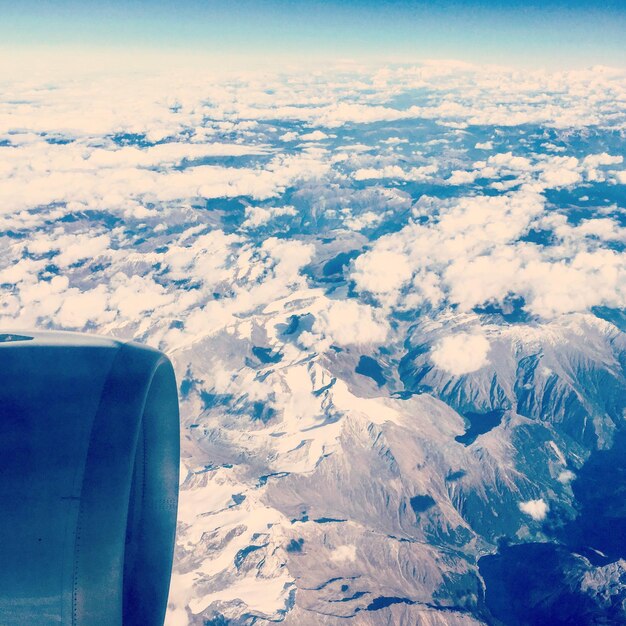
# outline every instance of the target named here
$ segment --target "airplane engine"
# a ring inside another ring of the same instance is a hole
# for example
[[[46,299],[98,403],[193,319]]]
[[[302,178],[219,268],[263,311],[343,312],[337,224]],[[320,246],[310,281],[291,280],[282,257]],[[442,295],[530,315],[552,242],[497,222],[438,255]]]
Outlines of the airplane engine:
[[[73,333],[49,332],[0,334],[0,624],[20,626],[58,624],[77,626],[162,626],[166,608],[175,537],[179,467],[179,422],[177,389],[172,363],[160,352],[138,344]]]

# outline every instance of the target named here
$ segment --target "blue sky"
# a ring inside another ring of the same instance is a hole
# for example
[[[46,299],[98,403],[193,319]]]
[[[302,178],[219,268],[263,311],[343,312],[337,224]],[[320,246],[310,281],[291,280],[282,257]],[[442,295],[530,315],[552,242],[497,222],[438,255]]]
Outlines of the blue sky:
[[[80,1],[72,0],[0,0],[0,40],[4,48],[77,47],[84,49],[136,48],[217,54],[258,55],[293,57],[347,57],[359,59],[390,59],[451,58],[482,62],[559,65],[595,64],[626,65],[626,55],[622,34],[626,31],[626,2],[615,0],[596,2],[553,0],[519,2],[512,0],[442,0],[435,2],[401,0],[375,1],[365,0],[318,0],[306,2],[295,0],[240,0],[236,2],[220,0],[125,0]]]

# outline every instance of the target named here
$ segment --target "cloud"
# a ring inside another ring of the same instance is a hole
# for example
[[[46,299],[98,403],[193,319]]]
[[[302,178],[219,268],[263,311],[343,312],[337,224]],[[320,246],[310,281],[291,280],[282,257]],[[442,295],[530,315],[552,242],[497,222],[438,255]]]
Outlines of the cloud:
[[[320,141],[329,138],[329,135],[319,130],[315,130],[315,131],[301,135],[299,140],[308,141]]]
[[[542,521],[546,517],[549,510],[548,504],[542,499],[538,499],[534,500],[519,503],[519,507],[522,512],[530,516],[534,521]]]
[[[479,370],[489,362],[490,343],[483,335],[469,333],[459,333],[445,337],[431,349],[430,358],[435,365],[455,376],[459,376]]]
[[[525,310],[544,319],[601,305],[619,308],[626,305],[626,254],[603,243],[623,241],[626,235],[615,219],[606,217],[584,220],[575,226],[569,223],[566,215],[557,211],[545,212],[545,197],[528,184],[516,191],[492,196],[473,195],[445,201],[423,196],[413,209],[414,220],[397,232],[382,237],[354,262],[350,275],[359,291],[373,294],[382,306],[403,309],[429,304],[438,308],[443,301],[465,312],[487,303],[503,303],[513,295],[523,298]],[[531,229],[550,232],[554,240],[539,244],[523,238]]]
[[[583,163],[586,167],[594,169],[600,166],[605,166],[619,164],[623,163],[623,156],[619,155],[610,155],[605,152],[602,153],[594,154],[586,156],[583,160]]]
[[[576,225],[571,225],[568,221],[566,215],[555,215],[548,219],[544,220],[542,223],[553,229],[556,235],[571,246],[574,247],[578,245],[587,238],[592,238],[596,240],[604,242],[619,241],[626,241],[626,228],[622,227],[616,219],[603,217],[587,219],[583,219]]]
[[[376,309],[368,305],[361,304],[353,300],[329,301],[326,307],[316,313],[312,331],[329,341],[341,345],[355,345],[378,344],[382,343],[387,339],[390,329],[382,311]]]
[[[411,278],[414,271],[407,256],[381,247],[377,247],[370,252],[357,258],[354,263],[354,268],[350,276],[355,282],[359,290],[371,292],[378,295],[393,294],[401,289]]]
[[[301,268],[307,265],[313,258],[315,251],[315,245],[296,241],[283,240],[273,237],[264,241],[261,247],[263,251],[269,253],[277,262],[273,269],[276,276],[283,276],[288,279],[296,276]]]
[[[471,183],[482,178],[490,179],[505,178],[509,179],[496,181],[491,184],[492,188],[504,191],[510,188],[527,185],[537,193],[549,189],[573,186],[583,181],[584,166],[576,157],[547,155],[546,154],[526,156],[515,155],[511,152],[493,154],[485,161],[477,161],[472,164],[472,168],[467,170],[454,170],[446,181],[450,184],[458,185]]]
[[[101,325],[111,321],[115,316],[114,311],[108,311],[108,295],[105,285],[99,285],[90,291],[80,291],[76,289],[68,290],[64,295],[62,304],[55,316],[58,324],[66,328],[82,329],[90,322],[94,324]]]
[[[276,217],[283,216],[293,216],[297,214],[297,212],[293,206],[275,207],[252,207],[252,206],[245,209],[246,220],[242,223],[242,227],[246,228],[255,228],[266,224]]]
[[[510,171],[530,171],[532,168],[532,164],[530,159],[526,157],[513,155],[511,151],[506,153],[500,153],[490,156],[487,161],[487,166],[495,167],[501,170]]]
[[[418,181],[427,180],[432,177],[437,172],[438,168],[436,164],[433,164],[425,166],[415,167],[406,171],[397,165],[389,165],[378,168],[362,168],[355,171],[353,175],[354,179],[358,181],[389,178],[393,179],[411,181]]]
[[[58,250],[59,254],[54,257],[54,263],[61,267],[65,268],[75,263],[88,259],[94,259],[108,252],[111,244],[110,236],[105,234],[94,236],[87,233],[72,235],[59,237],[53,241],[47,251],[54,250]],[[41,246],[44,240],[39,240],[28,245],[29,249],[34,252],[41,249]]]
[[[67,276],[53,276],[50,281],[38,281],[30,275],[23,276],[23,283],[16,295],[18,301],[20,305],[14,314],[17,319],[25,317],[25,312],[28,321],[39,318],[53,318],[64,303],[67,295],[70,282]],[[105,305],[101,304],[99,312],[103,310]],[[30,326],[27,322],[24,326]],[[74,294],[78,293],[77,289]]]
[[[596,182],[604,182],[609,178],[608,173],[604,168],[608,166],[620,164],[624,161],[621,155],[614,156],[604,152],[605,153],[594,154],[586,156],[583,160],[582,165],[584,169],[585,178],[589,181]]]
[[[405,171],[400,167],[396,165],[390,165],[379,169],[373,168],[363,168],[355,171],[353,175],[354,179],[360,181],[365,180],[390,178],[401,179],[403,180],[407,177]]]
[[[617,179],[619,183],[624,184],[626,184],[626,170],[622,170],[615,173]]]
[[[352,545],[342,545],[334,549],[330,554],[330,558],[333,562],[338,563],[349,561],[356,561],[356,546]]]
[[[564,470],[558,475],[557,479],[560,483],[564,484],[568,484],[576,478],[576,476],[573,471],[568,470]]]
[[[450,176],[446,179],[449,184],[454,185],[461,185],[473,183],[479,176],[481,172],[477,171],[472,172],[463,170],[453,170]]]
[[[146,204],[201,197],[212,198],[246,196],[261,200],[277,196],[290,184],[324,175],[330,168],[323,154],[305,153],[297,155],[278,155],[263,167],[228,167],[221,165],[199,164],[181,169],[173,167],[182,155],[193,151],[193,146],[163,150],[156,146],[146,151],[130,148],[131,155],[117,157],[119,150],[113,150],[105,159],[104,151],[96,152],[100,156],[92,163],[88,149],[68,148],[70,155],[64,157],[58,146],[52,151],[47,145],[30,154],[20,155],[21,149],[0,148],[0,163],[4,154],[11,168],[0,191],[0,214],[58,203],[78,203],[95,207],[125,211],[134,201]],[[145,157],[147,163],[158,164],[156,169],[146,168],[139,157]],[[168,152],[173,152],[177,158],[172,161],[167,160]],[[239,153],[251,153],[249,148],[239,147]],[[214,152],[204,148],[201,154]],[[217,148],[216,155],[225,151]]]
[[[123,318],[134,320],[141,319],[142,315],[156,309],[160,309],[173,302],[177,296],[149,277],[135,275],[130,277],[120,272],[113,276],[110,283],[111,294],[110,299],[111,306],[119,312]]]
[[[394,136],[388,138],[381,141],[382,144],[391,145],[395,145],[404,144],[408,143],[408,139]]]
[[[355,217],[349,218],[344,221],[344,225],[351,230],[359,231],[369,227],[375,226],[381,222],[385,218],[385,213],[376,213],[372,211],[368,211]]]
[[[189,160],[220,156],[224,157],[231,156],[264,155],[268,152],[267,147],[259,145],[228,144],[217,142],[204,144],[170,142],[143,148],[129,146],[113,149],[98,148],[92,151],[84,162],[85,167],[107,168],[112,167],[148,167],[152,168],[176,165],[185,160]]]
[[[580,182],[582,178],[579,168],[579,161],[574,157],[556,156],[549,160],[546,160],[539,177],[540,182],[547,188],[557,188],[571,186]]]

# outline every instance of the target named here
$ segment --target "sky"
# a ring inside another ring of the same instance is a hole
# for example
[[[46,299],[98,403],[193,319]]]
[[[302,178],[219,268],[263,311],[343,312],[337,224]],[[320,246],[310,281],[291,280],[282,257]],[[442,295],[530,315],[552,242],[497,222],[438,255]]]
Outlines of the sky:
[[[247,60],[304,60],[347,58],[366,61],[412,61],[437,58],[455,59],[483,63],[556,66],[605,65],[626,66],[626,48],[623,44],[623,34],[626,30],[626,3],[619,0],[596,2],[553,0],[464,0],[415,1],[405,0],[316,0],[307,2],[296,0],[177,0],[81,0],[0,0],[0,48],[5,58],[46,53],[72,52],[117,54],[133,50],[135,54],[195,55]]]

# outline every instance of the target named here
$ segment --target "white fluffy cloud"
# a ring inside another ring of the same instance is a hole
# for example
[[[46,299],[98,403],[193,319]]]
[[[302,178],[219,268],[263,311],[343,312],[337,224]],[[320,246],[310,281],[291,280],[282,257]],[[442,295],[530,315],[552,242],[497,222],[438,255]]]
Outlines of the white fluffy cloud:
[[[320,130],[316,130],[309,133],[304,134],[300,136],[300,139],[304,141],[320,141],[329,138],[329,135]]]
[[[559,473],[557,480],[561,483],[566,485],[573,481],[576,477],[575,473],[569,470],[564,470]]]
[[[332,551],[330,555],[330,559],[334,562],[339,563],[349,561],[356,561],[356,546],[352,545],[343,545],[339,546]]]
[[[486,161],[475,161],[470,169],[462,170],[454,170],[447,179],[448,184],[460,185],[473,183],[478,178],[494,179],[508,176],[510,180],[493,182],[490,187],[502,191],[522,185],[527,185],[535,191],[540,192],[549,189],[575,186],[583,181],[584,172],[589,180],[591,170],[588,164],[579,162],[576,157],[545,155],[546,154],[531,157],[515,155],[511,152],[490,155]],[[594,180],[599,180],[596,173]]]
[[[519,505],[520,510],[531,517],[534,521],[542,521],[546,517],[549,510],[549,505],[542,499],[538,499],[521,502]]]
[[[245,214],[247,219],[242,223],[242,227],[253,228],[264,225],[276,217],[283,216],[292,216],[298,214],[293,206],[277,207],[257,207],[251,206],[246,208]]]
[[[212,164],[196,164],[182,169],[174,167],[183,157],[196,158],[203,156],[261,154],[266,151],[261,147],[210,145],[206,146],[182,145],[159,145],[144,149],[134,147],[106,150],[84,146],[69,147],[64,151],[58,146],[50,147],[43,141],[27,147],[0,147],[0,172],[5,169],[5,180],[0,192],[0,214],[14,212],[56,203],[74,203],[95,208],[124,210],[133,202],[151,203],[173,201],[198,197],[211,198],[246,196],[261,200],[276,196],[292,183],[325,174],[330,168],[323,155],[311,152],[291,156],[277,155],[264,167],[228,167]]]
[[[583,220],[577,225],[570,225],[566,216],[556,212],[545,212],[545,197],[528,184],[517,191],[495,196],[468,196],[449,201],[422,198],[413,211],[417,219],[398,232],[380,238],[369,251],[359,257],[354,263],[351,275],[360,291],[373,293],[385,307],[412,308],[426,303],[438,307],[443,300],[465,312],[485,303],[503,303],[511,294],[523,297],[526,309],[537,316],[548,318],[571,312],[587,310],[596,305],[619,307],[626,306],[626,253],[607,247],[607,242],[625,240],[624,230],[612,217]],[[554,244],[546,246],[520,239],[531,229],[551,231],[555,237]]]
[[[380,213],[376,213],[372,211],[368,211],[354,218],[348,218],[343,222],[348,228],[354,231],[358,231],[370,227],[374,226],[381,222],[385,216]]]
[[[416,167],[405,170],[397,165],[388,165],[378,168],[372,167],[359,169],[354,172],[353,176],[355,180],[359,181],[379,179],[392,179],[410,181],[423,181],[433,177],[438,169],[437,165],[432,164],[424,166]]]
[[[82,329],[90,322],[94,324],[101,325],[111,321],[116,316],[113,311],[108,310],[108,296],[107,291],[104,285],[99,285],[93,289],[88,291],[80,291],[74,288],[63,295],[63,302],[56,314],[57,323],[66,328]]]
[[[329,341],[341,345],[353,345],[376,344],[382,343],[387,339],[390,329],[382,311],[376,309],[368,305],[361,304],[353,300],[329,301],[327,306],[318,312],[313,327],[313,331]]]
[[[453,375],[458,376],[477,371],[489,363],[488,357],[490,349],[490,344],[487,338],[477,333],[459,333],[445,337],[431,349],[430,357],[432,362],[438,367]]]
[[[411,278],[414,270],[406,256],[389,250],[376,247],[373,251],[357,258],[354,263],[354,269],[351,276],[360,290],[369,291],[375,294],[392,294],[402,288]]]
[[[293,131],[290,131],[280,135],[279,139],[282,141],[287,142],[295,141],[299,137],[298,133],[297,133]]]

